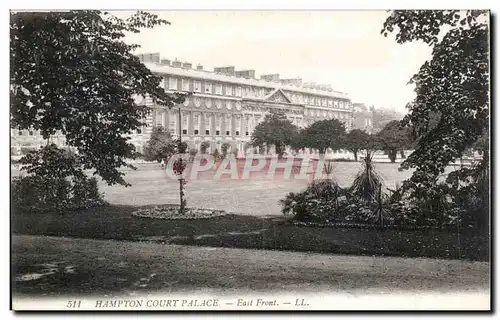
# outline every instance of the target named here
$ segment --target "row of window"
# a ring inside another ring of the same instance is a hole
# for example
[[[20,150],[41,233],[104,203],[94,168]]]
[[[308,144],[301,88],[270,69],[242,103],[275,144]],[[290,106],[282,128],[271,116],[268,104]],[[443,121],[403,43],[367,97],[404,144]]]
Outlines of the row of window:
[[[205,81],[186,79],[180,79],[173,77],[168,77],[168,83],[166,83],[165,88],[171,90],[178,90],[192,92],[230,96],[241,97],[252,97],[263,98],[274,90],[268,88],[246,87],[235,86],[228,84],[224,85],[219,83],[213,83]],[[291,92],[286,92],[287,96],[292,102],[302,104],[322,106],[336,108],[344,108],[346,109],[350,107],[349,101],[340,100],[324,97]]]
[[[201,132],[197,129],[193,130],[193,132],[194,135],[199,135],[200,133]],[[215,135],[217,136],[221,135],[221,131],[219,130],[215,130]],[[182,134],[187,134],[188,129],[183,129],[182,132]],[[227,137],[231,135],[231,131],[227,130],[226,133]],[[210,130],[205,130],[205,135],[210,135]],[[170,131],[172,134],[176,134],[175,129],[170,129]],[[240,131],[235,131],[235,135],[238,136],[240,135]],[[245,134],[247,137],[249,134],[248,130]]]

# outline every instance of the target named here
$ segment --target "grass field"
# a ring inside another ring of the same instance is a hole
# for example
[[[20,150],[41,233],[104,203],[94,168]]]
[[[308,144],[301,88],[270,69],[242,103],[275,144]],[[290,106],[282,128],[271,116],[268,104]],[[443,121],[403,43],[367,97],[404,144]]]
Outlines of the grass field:
[[[467,259],[487,261],[489,257],[489,238],[487,234],[477,232],[457,234],[438,230],[401,231],[397,230],[370,230],[335,228],[302,227],[291,225],[282,217],[263,217],[244,215],[230,215],[208,219],[190,220],[164,220],[135,217],[131,214],[138,207],[110,205],[110,206],[72,213],[14,214],[12,218],[12,230],[13,234],[64,236],[79,238],[127,240],[174,244],[204,246],[245,248],[344,254],[442,258],[449,259]]]
[[[279,200],[284,198],[287,193],[303,190],[308,182],[307,180],[284,180],[279,178],[271,180],[262,176],[246,180],[233,180],[229,179],[215,180],[211,179],[189,180],[186,186],[186,196],[189,206],[196,207],[205,207],[224,210],[241,214],[266,216],[267,215],[281,215]],[[111,186],[101,183],[100,190],[104,192],[106,200],[113,204],[128,205],[178,204],[178,182],[169,178],[159,165],[155,164],[138,165],[137,171],[127,170],[125,178],[132,185],[131,187]],[[401,182],[411,175],[411,171],[397,171],[399,164],[381,163],[375,166],[384,179],[385,185],[390,188],[394,188],[395,184]],[[333,176],[341,186],[348,187],[352,182],[356,174],[361,168],[361,163],[349,162],[334,163],[334,171]]]
[[[294,294],[302,297],[306,294],[330,294],[337,292],[344,296],[356,295],[356,299],[367,294],[403,295],[433,292],[435,295],[465,293],[489,295],[489,264],[480,262],[420,259],[389,258],[289,252],[167,245],[124,241],[109,241],[53,237],[23,236],[13,236],[12,251],[13,268],[13,299],[24,297],[35,299],[65,297],[73,299],[89,296],[103,296],[108,298],[158,295],[164,298],[170,298],[177,293],[189,295],[208,294],[212,297],[222,295],[243,295],[251,293],[267,296],[271,294]],[[457,303],[453,308],[462,308],[463,304]],[[343,304],[331,308],[344,308]],[[364,308],[363,303],[356,308]]]

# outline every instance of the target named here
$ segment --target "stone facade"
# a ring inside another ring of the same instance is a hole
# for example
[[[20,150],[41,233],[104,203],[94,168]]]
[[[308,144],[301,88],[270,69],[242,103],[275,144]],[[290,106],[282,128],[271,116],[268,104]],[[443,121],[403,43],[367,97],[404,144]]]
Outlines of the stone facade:
[[[131,141],[141,152],[154,126],[164,126],[176,139],[180,129],[184,140],[193,148],[199,149],[202,142],[207,141],[216,148],[223,143],[229,143],[240,151],[244,149],[245,143],[249,142],[254,129],[259,122],[263,121],[265,114],[274,109],[283,110],[291,121],[299,127],[305,127],[319,120],[336,118],[343,122],[348,130],[352,127],[352,104],[347,94],[335,91],[326,85],[305,84],[299,79],[279,79],[279,75],[264,76],[260,79],[254,79],[255,70],[235,71],[234,67],[216,68],[217,72],[205,71],[200,65],[193,69],[191,64],[164,59],[160,62],[159,55],[150,55],[146,59],[144,55],[140,58],[152,72],[163,77],[162,85],[167,92],[189,92],[193,94],[182,104],[171,109],[154,105],[149,98],[137,98],[137,102],[145,103],[152,107],[153,111],[146,121],[144,127],[131,137]],[[12,147],[18,147],[23,144],[37,146],[44,143],[36,133],[12,131]],[[54,141],[64,144],[64,137],[54,137]],[[179,111],[182,115],[179,123]]]
[[[352,118],[352,122],[351,129],[359,129],[364,131],[370,134],[374,133],[374,129],[373,125],[374,121],[373,112],[373,106],[369,107],[364,104],[360,103],[354,103],[353,106]]]

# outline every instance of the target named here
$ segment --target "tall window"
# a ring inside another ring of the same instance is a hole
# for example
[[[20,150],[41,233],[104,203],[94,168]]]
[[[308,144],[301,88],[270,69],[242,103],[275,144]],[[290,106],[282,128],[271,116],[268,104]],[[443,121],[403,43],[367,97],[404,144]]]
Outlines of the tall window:
[[[201,82],[199,81],[194,81],[193,86],[193,91],[196,92],[201,92]]]
[[[227,95],[232,96],[233,94],[232,90],[232,86],[230,85],[226,85],[225,90],[225,95]]]
[[[241,97],[242,95],[242,88],[240,87],[236,87],[236,96]]]
[[[211,122],[212,114],[205,114],[205,133],[206,135],[210,135],[211,126]]]
[[[182,116],[182,133],[184,134],[188,134],[189,120],[189,115],[187,113],[183,113]]]
[[[232,133],[232,118],[231,114],[227,114],[225,117],[225,123],[226,135],[231,135]]]
[[[185,91],[190,91],[189,85],[190,81],[189,79],[182,79],[182,90]]]
[[[205,82],[205,93],[210,93],[211,95],[212,91],[212,84],[207,82]]]
[[[171,134],[175,134],[176,132],[176,127],[177,117],[173,114],[171,114],[170,117],[170,132]]]
[[[169,89],[174,90],[178,90],[177,79],[177,78],[170,77],[169,80]]]
[[[222,122],[222,116],[219,114],[216,115],[216,120],[215,125],[216,135],[220,135],[221,134]]]
[[[194,134],[197,135],[199,134],[200,126],[201,122],[201,118],[199,113],[194,113],[193,116],[193,126]]]
[[[222,95],[222,85],[220,84],[216,84],[215,87],[215,93],[219,95]]]
[[[235,135],[240,135],[242,120],[241,116],[237,116],[235,119]]]

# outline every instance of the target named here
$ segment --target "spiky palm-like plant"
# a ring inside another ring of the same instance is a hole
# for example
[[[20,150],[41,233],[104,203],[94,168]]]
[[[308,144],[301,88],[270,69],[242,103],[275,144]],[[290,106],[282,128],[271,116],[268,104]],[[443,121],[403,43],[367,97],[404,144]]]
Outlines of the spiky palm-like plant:
[[[376,172],[374,168],[372,159],[373,159],[374,154],[367,150],[366,156],[363,161],[363,169],[357,175],[351,187],[350,191],[355,194],[366,200],[371,202],[374,201],[378,191],[380,190],[383,183],[382,177]]]

